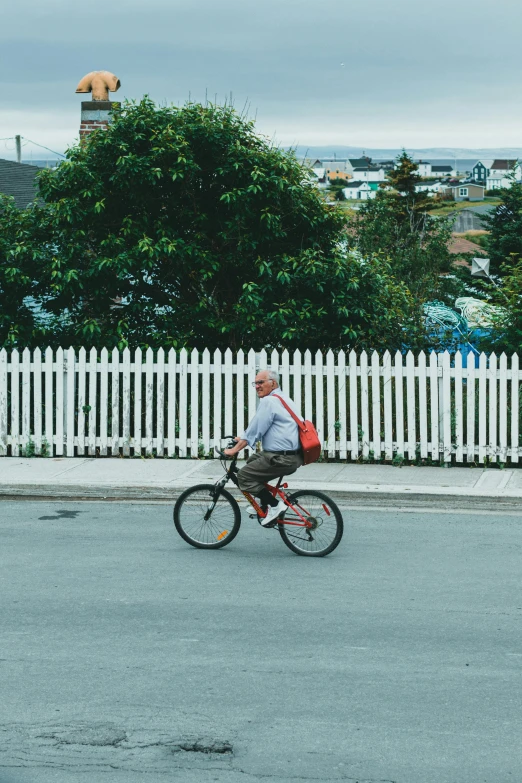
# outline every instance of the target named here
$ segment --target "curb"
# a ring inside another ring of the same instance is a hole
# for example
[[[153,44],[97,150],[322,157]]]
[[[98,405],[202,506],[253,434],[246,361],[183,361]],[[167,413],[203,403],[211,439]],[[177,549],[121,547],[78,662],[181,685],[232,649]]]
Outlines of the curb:
[[[291,489],[318,489],[329,495],[339,504],[367,504],[370,500],[372,506],[387,507],[391,511],[404,506],[418,506],[428,508],[478,510],[514,510],[522,513],[522,496],[518,494],[511,495],[507,492],[490,492],[465,494],[439,487],[424,490],[370,486],[349,488],[315,482],[305,484],[297,481]],[[145,502],[158,501],[174,503],[180,493],[193,484],[185,484],[130,486],[69,484],[71,485],[26,484],[0,485],[0,499],[14,501],[18,500],[89,501],[141,501]],[[235,496],[241,498],[239,491],[234,487],[228,487]]]

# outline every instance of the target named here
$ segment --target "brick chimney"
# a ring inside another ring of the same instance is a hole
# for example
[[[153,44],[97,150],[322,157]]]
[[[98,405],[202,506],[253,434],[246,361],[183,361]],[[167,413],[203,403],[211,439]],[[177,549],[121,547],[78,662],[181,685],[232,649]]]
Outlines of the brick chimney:
[[[113,109],[121,104],[111,101],[101,101],[88,101],[82,102],[81,107],[80,141],[85,140],[86,135],[99,128],[106,129],[111,120],[111,114]]]
[[[81,109],[80,142],[84,140],[88,134],[97,129],[106,129],[111,120],[111,112],[121,104],[109,101],[109,91],[114,92],[120,88],[121,83],[118,77],[107,71],[93,71],[82,78],[76,90],[77,93],[91,93],[92,101],[82,102]]]

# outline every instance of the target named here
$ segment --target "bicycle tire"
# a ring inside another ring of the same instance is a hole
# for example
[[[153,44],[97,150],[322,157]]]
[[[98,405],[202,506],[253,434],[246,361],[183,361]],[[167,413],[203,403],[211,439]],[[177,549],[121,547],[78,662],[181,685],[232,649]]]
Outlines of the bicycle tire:
[[[218,520],[211,515],[208,521],[204,519],[205,513],[213,499],[216,489],[213,484],[198,484],[184,491],[176,501],[173,512],[174,524],[179,535],[189,544],[197,548],[206,549],[219,549],[229,544],[236,536],[239,531],[241,523],[241,512],[237,502],[230,492],[221,487],[217,504],[222,504],[219,509],[220,515]]]
[[[316,529],[308,529],[286,525],[282,521],[278,526],[279,532],[284,543],[290,550],[299,555],[310,557],[323,557],[331,553],[338,545],[342,538],[344,527],[342,514],[336,504],[323,492],[310,490],[299,490],[291,493],[288,498],[289,502],[298,506],[300,513],[314,520],[317,525]],[[284,517],[290,518],[292,513],[290,510]],[[323,531],[317,534],[316,530]],[[313,498],[317,499],[315,504]],[[315,548],[314,543],[318,544]]]

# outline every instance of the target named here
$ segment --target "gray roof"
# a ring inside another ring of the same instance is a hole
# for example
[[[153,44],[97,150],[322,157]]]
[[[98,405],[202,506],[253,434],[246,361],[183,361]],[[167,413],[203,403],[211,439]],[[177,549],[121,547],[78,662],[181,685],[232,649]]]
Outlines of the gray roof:
[[[14,197],[16,206],[22,209],[32,202],[38,194],[37,184],[35,180],[36,175],[42,170],[38,167],[6,160],[0,159],[0,192]]]

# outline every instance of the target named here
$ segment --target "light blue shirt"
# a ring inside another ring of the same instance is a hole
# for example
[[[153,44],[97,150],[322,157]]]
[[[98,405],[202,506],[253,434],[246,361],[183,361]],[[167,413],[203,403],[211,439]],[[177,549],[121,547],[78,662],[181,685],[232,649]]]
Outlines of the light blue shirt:
[[[245,431],[240,437],[248,442],[249,446],[253,449],[257,441],[261,440],[263,451],[273,452],[298,450],[300,446],[297,424],[280,400],[272,395],[278,394],[289,406],[302,421],[302,418],[293,401],[277,387],[273,392],[261,399],[256,413]]]

